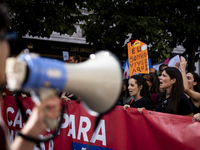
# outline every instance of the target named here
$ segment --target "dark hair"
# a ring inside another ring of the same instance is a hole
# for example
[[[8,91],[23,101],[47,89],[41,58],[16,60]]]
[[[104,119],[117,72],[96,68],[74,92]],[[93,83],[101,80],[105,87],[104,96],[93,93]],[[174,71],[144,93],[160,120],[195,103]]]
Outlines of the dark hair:
[[[169,65],[163,64],[162,63],[159,67],[159,71],[161,71],[161,68],[165,66],[169,67],[167,66]]]
[[[123,79],[123,86],[125,83],[126,89],[125,91],[122,91],[122,95],[126,97],[127,97],[131,96],[129,95],[128,86],[128,79]]]
[[[7,30],[8,26],[10,22],[7,8],[4,4],[0,4],[0,32],[3,30]]]
[[[126,87],[126,89],[127,90],[123,91],[123,87],[122,86],[122,91],[120,97],[124,100],[123,98],[125,97],[125,99],[129,97],[130,95],[129,96],[128,85],[128,79],[123,79],[123,85],[127,86]]]
[[[135,79],[136,81],[137,86],[138,84],[138,88],[141,84],[143,86],[140,92],[140,96],[147,98],[151,104],[151,95],[149,90],[149,86],[146,81],[142,76],[138,75],[133,75],[133,77],[132,75],[130,79]]]
[[[79,63],[80,61],[81,63],[82,59],[78,54],[74,53],[72,53],[72,55],[71,53],[69,57],[73,57],[75,62],[77,59]]]
[[[151,94],[156,93],[157,95],[160,91],[159,90],[159,82],[158,75],[154,73],[150,73],[148,74],[142,74],[143,77],[147,77],[147,78],[152,84],[151,89],[150,87],[150,92]]]
[[[157,73],[157,70],[155,68],[151,68],[148,70],[153,69],[154,69],[154,72],[149,72],[152,73]]]
[[[168,75],[169,75],[171,79],[176,79],[176,81],[172,86],[172,87],[169,99],[168,100],[168,104],[166,108],[169,112],[176,113],[177,115],[178,111],[178,104],[180,100],[180,98],[182,94],[184,91],[183,81],[182,76],[180,72],[177,68],[173,67],[168,67],[164,69]],[[165,97],[166,95],[166,90],[164,95]]]
[[[200,92],[200,78],[198,74],[194,72],[187,72],[190,73],[193,75],[194,81],[194,82],[198,82],[197,83],[194,87],[194,91],[199,92]]]

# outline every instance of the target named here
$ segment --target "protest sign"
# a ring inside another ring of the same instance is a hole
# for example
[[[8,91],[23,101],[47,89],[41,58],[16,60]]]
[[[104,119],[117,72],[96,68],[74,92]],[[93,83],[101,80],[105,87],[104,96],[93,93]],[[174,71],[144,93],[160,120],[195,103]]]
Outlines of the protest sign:
[[[148,74],[149,73],[148,60],[147,44],[144,43],[138,40],[137,40],[133,43],[135,44],[131,44],[131,42],[130,42],[127,44],[128,48],[129,67],[129,73],[130,77],[133,73],[137,72],[138,73],[144,73]]]

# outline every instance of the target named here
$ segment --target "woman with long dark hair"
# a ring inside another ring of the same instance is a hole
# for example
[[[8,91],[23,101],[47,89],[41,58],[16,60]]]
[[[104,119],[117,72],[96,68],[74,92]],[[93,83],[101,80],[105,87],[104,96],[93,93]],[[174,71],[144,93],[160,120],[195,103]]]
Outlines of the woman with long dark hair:
[[[153,109],[155,109],[156,105],[157,94],[161,93],[160,92],[159,87],[159,80],[157,74],[153,73],[148,73],[150,74],[142,74],[143,78],[145,79],[149,86],[149,90],[151,94],[152,106]]]
[[[193,72],[188,72],[186,75],[186,68],[187,62],[184,57],[181,56],[180,61],[180,66],[183,79],[184,89],[185,93],[187,94],[192,105],[193,109],[195,115],[194,116],[195,119],[200,120],[200,79],[199,75]]]
[[[155,111],[163,112],[167,113],[176,114],[182,115],[193,116],[193,110],[190,102],[186,95],[184,93],[183,81],[182,76],[180,72],[177,68],[172,67],[168,67],[167,69],[166,67],[159,78],[160,84],[160,88],[165,89],[165,91],[157,95],[157,105],[155,109]]]
[[[124,106],[122,105],[127,104],[127,102],[130,96],[129,94],[128,87],[128,79],[123,79],[122,90],[121,94],[117,103],[117,105],[119,105]]]
[[[129,105],[124,105],[124,109],[125,111],[128,107],[139,108],[144,108],[148,110],[151,110],[151,96],[149,91],[149,87],[147,83],[143,77],[138,75],[133,75],[129,80],[129,84],[128,88],[130,96],[133,96],[134,98]]]

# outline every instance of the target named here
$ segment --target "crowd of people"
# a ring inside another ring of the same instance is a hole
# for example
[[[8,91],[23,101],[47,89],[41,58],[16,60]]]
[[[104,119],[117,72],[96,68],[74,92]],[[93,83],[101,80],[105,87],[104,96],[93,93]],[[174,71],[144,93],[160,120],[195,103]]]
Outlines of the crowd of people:
[[[122,98],[120,97],[119,101],[123,101],[120,104],[118,101],[117,105],[123,106],[124,110],[130,107],[137,108],[140,114],[145,109],[160,112],[173,114],[194,117],[198,121],[200,121],[200,78],[197,73],[191,72],[186,73],[186,68],[187,62],[183,56],[181,56],[179,62],[178,61],[174,67],[169,67],[165,64],[160,65],[159,70],[159,74],[157,74],[157,70],[151,68],[149,74],[143,74],[139,75],[135,73],[128,79],[124,79],[129,84],[123,84],[122,96],[125,92],[129,97],[126,96]]]

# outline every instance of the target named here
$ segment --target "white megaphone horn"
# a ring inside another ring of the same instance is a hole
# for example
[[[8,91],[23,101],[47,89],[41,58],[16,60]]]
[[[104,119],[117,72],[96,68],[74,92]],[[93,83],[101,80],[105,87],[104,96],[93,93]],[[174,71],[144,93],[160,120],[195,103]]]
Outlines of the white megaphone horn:
[[[39,90],[43,88],[52,89],[58,89],[61,91],[65,91],[73,93],[81,98],[86,105],[86,107],[100,114],[108,112],[116,103],[118,99],[122,89],[122,73],[121,66],[117,58],[111,53],[107,51],[101,51],[95,54],[91,54],[89,59],[83,62],[76,64],[64,63],[60,61],[50,61],[35,54],[22,54],[15,58],[8,58],[6,64],[7,82],[10,89],[16,91],[22,90],[26,91],[33,90]]]

